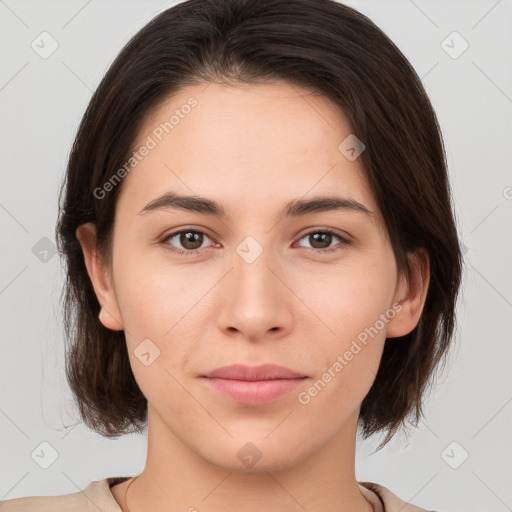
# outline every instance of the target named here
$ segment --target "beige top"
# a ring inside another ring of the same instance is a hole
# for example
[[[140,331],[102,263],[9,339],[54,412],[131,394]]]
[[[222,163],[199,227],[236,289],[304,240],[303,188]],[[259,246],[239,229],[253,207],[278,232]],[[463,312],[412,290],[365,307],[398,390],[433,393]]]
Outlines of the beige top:
[[[110,489],[113,486],[132,477],[111,477],[98,481],[93,481],[82,491],[65,495],[53,496],[34,496],[11,499],[0,502],[0,512],[122,512]],[[377,512],[430,512],[411,504],[403,501],[386,488],[378,484],[370,482],[358,482],[364,488],[363,492],[372,500]],[[367,493],[368,489],[374,493]]]

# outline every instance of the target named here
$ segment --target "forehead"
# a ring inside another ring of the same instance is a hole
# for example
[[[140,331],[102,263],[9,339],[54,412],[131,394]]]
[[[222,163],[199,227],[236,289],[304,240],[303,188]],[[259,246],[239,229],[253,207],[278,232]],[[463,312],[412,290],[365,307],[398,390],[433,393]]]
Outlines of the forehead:
[[[145,146],[151,147],[126,176],[119,202],[129,200],[137,212],[156,196],[170,190],[216,198],[229,209],[229,204],[238,201],[237,208],[252,206],[256,211],[259,204],[276,202],[276,209],[289,200],[309,194],[315,195],[338,192],[351,197],[374,210],[375,206],[368,188],[360,159],[350,161],[339,149],[339,144],[351,134],[351,127],[339,107],[326,98],[285,82],[273,82],[254,85],[240,84],[227,86],[214,83],[204,83],[184,87],[163,102],[146,117],[133,144],[133,151],[138,152]]]

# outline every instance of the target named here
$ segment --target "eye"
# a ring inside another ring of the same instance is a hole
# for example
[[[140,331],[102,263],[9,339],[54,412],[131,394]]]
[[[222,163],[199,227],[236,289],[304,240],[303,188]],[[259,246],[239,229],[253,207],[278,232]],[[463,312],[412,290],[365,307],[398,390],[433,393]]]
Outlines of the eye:
[[[167,249],[179,254],[187,256],[194,255],[200,251],[205,237],[209,239],[208,235],[202,231],[191,229],[187,229],[179,231],[170,234],[163,239],[162,242]],[[173,238],[175,244],[179,244],[184,248],[174,248],[172,242]]]
[[[350,244],[351,241],[330,229],[320,229],[322,230],[311,231],[302,237],[300,240],[307,239],[311,240],[312,245],[311,250],[319,253],[334,252],[340,250],[345,246]],[[341,242],[333,247],[328,247],[336,237]]]

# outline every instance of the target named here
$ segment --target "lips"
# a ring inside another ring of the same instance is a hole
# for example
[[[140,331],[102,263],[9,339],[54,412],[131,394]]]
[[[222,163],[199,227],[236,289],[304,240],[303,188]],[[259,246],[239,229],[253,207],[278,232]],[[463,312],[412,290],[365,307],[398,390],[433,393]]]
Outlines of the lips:
[[[202,376],[203,380],[208,388],[237,403],[254,406],[270,403],[290,393],[303,384],[309,377],[282,366],[271,364],[266,364],[254,367],[243,365],[232,365],[219,368]]]
[[[237,380],[254,381],[280,379],[298,379],[308,377],[283,366],[271,364],[264,364],[259,366],[234,365],[224,366],[206,374],[205,377],[212,378],[230,379]]]

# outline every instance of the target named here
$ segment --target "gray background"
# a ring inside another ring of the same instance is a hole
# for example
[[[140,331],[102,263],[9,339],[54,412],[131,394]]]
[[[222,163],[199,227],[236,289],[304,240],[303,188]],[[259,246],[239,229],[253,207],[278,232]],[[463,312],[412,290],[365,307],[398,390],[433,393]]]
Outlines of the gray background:
[[[456,343],[448,365],[426,405],[426,420],[408,435],[397,435],[385,449],[372,455],[379,438],[359,443],[356,463],[358,480],[378,481],[402,498],[425,508],[450,511],[512,511],[511,460],[512,388],[511,384],[512,214],[511,134],[512,130],[512,4],[511,0],[467,1],[374,0],[349,2],[379,25],[403,51],[420,75],[438,115],[445,138],[458,223],[465,250],[466,271],[458,308],[459,324]],[[0,143],[1,165],[0,212],[2,234],[0,277],[1,342],[0,375],[0,499],[77,492],[93,480],[139,473],[145,465],[146,437],[131,435],[114,441],[101,438],[80,424],[64,374],[64,339],[58,301],[63,275],[58,256],[53,253],[58,189],[76,129],[92,93],[119,50],[137,30],[172,3],[153,0],[76,0],[56,1],[0,0],[1,73],[0,78]],[[58,44],[56,51],[45,59],[30,46],[34,40],[41,51],[51,49],[51,40],[39,35],[46,30]],[[58,458],[46,469],[53,452],[44,442],[51,444]],[[470,46],[460,55],[465,40]],[[464,40],[450,34],[456,30]],[[43,451],[47,459],[34,455]]]

